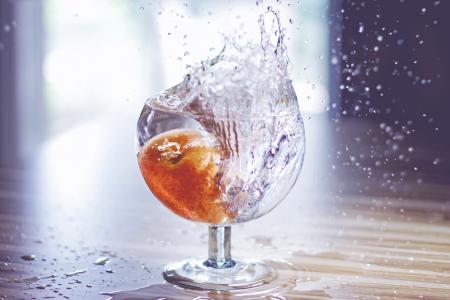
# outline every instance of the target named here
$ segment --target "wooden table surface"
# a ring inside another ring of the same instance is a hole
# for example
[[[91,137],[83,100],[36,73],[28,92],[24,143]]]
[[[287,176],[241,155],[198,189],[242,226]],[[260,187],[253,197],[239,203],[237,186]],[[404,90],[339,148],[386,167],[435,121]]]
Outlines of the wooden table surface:
[[[117,120],[105,118],[84,125],[48,141],[25,168],[0,168],[0,299],[108,299],[190,299],[450,299],[450,186],[447,182],[444,153],[416,149],[414,158],[421,163],[440,155],[440,164],[435,171],[445,172],[435,177],[442,180],[428,180],[426,174],[397,177],[377,170],[368,178],[348,167],[339,167],[332,154],[342,139],[334,135],[333,126],[317,116],[305,122],[308,135],[304,169],[298,183],[288,197],[277,209],[260,219],[233,227],[232,250],[235,257],[263,258],[277,269],[278,277],[271,283],[253,290],[228,293],[188,291],[164,283],[160,272],[166,263],[189,257],[205,257],[207,250],[207,229],[205,225],[192,223],[178,218],[158,203],[145,186],[138,170],[133,147],[134,120],[131,116]]]

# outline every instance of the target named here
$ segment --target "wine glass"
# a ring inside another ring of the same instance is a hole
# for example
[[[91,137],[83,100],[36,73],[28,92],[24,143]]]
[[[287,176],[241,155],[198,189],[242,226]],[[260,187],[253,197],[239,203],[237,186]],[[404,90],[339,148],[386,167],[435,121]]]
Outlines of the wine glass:
[[[295,183],[302,167],[305,146],[303,122],[298,109],[297,98],[290,81],[286,81],[286,93],[279,99],[275,99],[276,109],[264,107],[251,113],[230,113],[230,106],[225,110],[201,109],[197,99],[191,100],[188,107],[179,107],[189,93],[189,75],[185,81],[146,101],[137,123],[137,154],[139,166],[145,182],[159,201],[176,214],[186,219],[209,225],[209,257],[205,259],[189,259],[167,265],[162,274],[168,282],[184,287],[209,290],[230,290],[254,287],[266,283],[276,277],[276,271],[264,262],[250,259],[233,260],[230,251],[231,225],[255,219],[267,213],[284,199]],[[239,112],[243,107],[234,107]]]

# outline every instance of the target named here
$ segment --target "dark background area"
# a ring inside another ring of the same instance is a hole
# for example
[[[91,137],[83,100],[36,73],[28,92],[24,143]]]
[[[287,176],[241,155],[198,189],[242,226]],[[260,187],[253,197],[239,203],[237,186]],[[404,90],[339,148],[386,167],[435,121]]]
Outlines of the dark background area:
[[[0,80],[0,164],[12,164],[17,163],[17,159],[16,154],[17,150],[17,108],[14,101],[16,96],[15,75],[15,44],[14,35],[8,33],[13,29],[7,26],[5,31],[4,24],[11,22],[14,18],[14,6],[8,1],[0,1]]]
[[[342,4],[342,15],[338,18],[342,19],[341,66],[339,76],[342,106],[341,113],[347,118],[371,120],[391,126],[395,130],[403,132],[408,140],[427,148],[449,150],[450,146],[448,131],[450,127],[450,103],[449,99],[450,91],[450,6],[450,1],[397,0],[359,1],[344,0]]]

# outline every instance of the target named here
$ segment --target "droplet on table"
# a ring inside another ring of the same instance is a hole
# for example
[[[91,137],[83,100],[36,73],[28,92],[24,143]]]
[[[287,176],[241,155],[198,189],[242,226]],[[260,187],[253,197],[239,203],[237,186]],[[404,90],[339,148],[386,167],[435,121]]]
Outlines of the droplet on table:
[[[107,257],[101,257],[97,259],[94,263],[96,265],[105,265],[109,260],[109,258]]]
[[[37,257],[33,254],[28,254],[30,255],[25,255],[21,256],[21,259],[27,261],[34,261],[36,258]]]

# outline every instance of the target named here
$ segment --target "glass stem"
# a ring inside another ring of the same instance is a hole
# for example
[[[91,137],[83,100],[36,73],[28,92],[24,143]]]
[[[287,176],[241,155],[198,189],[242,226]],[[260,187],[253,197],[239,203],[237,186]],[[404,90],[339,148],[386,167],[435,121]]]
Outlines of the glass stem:
[[[231,226],[209,226],[209,258],[203,264],[208,267],[220,269],[233,267],[235,264],[231,257]]]

